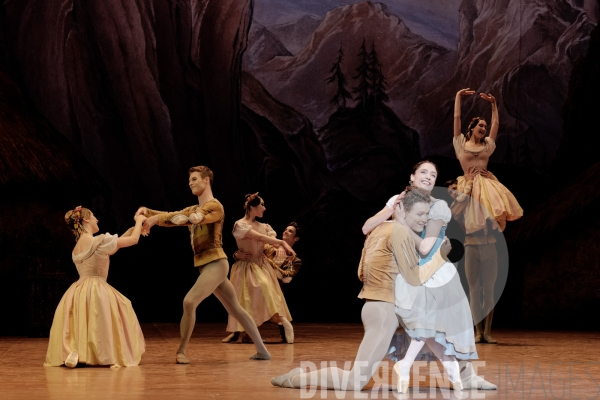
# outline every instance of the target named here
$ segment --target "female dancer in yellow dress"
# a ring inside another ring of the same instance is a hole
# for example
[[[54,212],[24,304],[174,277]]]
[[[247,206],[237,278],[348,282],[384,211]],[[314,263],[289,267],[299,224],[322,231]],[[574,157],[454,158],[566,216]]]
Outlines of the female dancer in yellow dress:
[[[490,103],[492,108],[492,119],[488,137],[486,137],[487,123],[482,117],[476,117],[471,120],[467,129],[467,133],[463,135],[460,130],[461,120],[461,97],[473,95],[474,91],[467,88],[457,92],[455,100],[454,125],[454,136],[453,143],[456,155],[460,162],[465,176],[457,177],[457,189],[461,192],[469,194],[474,201],[468,201],[463,213],[466,234],[465,245],[465,270],[470,289],[470,301],[472,313],[475,319],[476,329],[475,342],[498,343],[491,335],[494,301],[494,287],[498,272],[496,245],[496,240],[489,227],[503,231],[507,221],[513,221],[523,216],[523,211],[512,193],[491,173],[487,169],[489,159],[496,147],[495,140],[497,136],[499,124],[498,111],[495,98],[490,94],[481,93],[480,97]]]
[[[233,234],[235,238],[239,249],[245,254],[250,253],[248,259],[241,259],[233,264],[230,275],[230,280],[234,287],[240,304],[250,315],[258,326],[267,321],[283,324],[286,342],[291,344],[294,340],[293,328],[290,322],[291,316],[276,276],[275,271],[264,254],[264,243],[280,246],[288,253],[295,256],[295,251],[284,241],[276,238],[276,234],[270,225],[256,221],[256,218],[261,218],[266,210],[263,199],[256,193],[247,196],[244,206],[245,216],[234,224]],[[233,316],[229,315],[227,331],[233,333],[222,341],[229,342],[236,341],[239,336],[235,333],[245,330]]]
[[[92,236],[99,231],[98,221],[90,210],[79,206],[65,215],[65,220],[75,235],[77,243],[72,253],[72,257],[80,277],[64,294],[56,310],[50,333],[49,345],[44,366],[56,366],[65,365],[73,369],[78,363],[90,365],[137,366],[145,349],[145,341],[135,313],[130,301],[106,282],[109,266],[109,256],[113,254],[120,248],[132,246],[138,243],[145,216],[139,215],[135,217],[136,225],[121,236],[106,234]]]
[[[499,124],[498,111],[495,98],[490,94],[481,93],[480,97],[490,103],[492,107],[492,119],[488,137],[486,135],[488,124],[482,117],[476,117],[471,120],[465,134],[461,134],[461,97],[473,95],[475,92],[466,88],[457,92],[455,100],[454,123],[454,136],[453,143],[456,155],[465,174],[471,166],[482,172],[477,174],[473,180],[470,192],[473,199],[480,203],[490,213],[482,216],[481,207],[476,207],[474,202],[472,208],[465,211],[465,225],[466,233],[470,234],[486,228],[486,220],[495,220],[501,232],[505,229],[506,221],[513,221],[523,216],[523,211],[513,194],[491,173],[487,169],[489,159],[496,147],[495,141],[497,136]],[[457,178],[457,189],[462,192],[468,192],[465,188],[467,181],[462,176]]]

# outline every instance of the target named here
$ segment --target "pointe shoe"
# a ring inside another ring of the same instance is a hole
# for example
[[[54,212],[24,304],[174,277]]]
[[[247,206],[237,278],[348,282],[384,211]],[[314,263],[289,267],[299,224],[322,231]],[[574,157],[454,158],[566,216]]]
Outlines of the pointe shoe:
[[[457,391],[462,391],[463,389],[463,387],[461,379],[460,378],[456,381],[450,381],[449,380],[451,389]]]
[[[222,339],[222,343],[233,343],[237,342],[239,338],[240,332],[234,332],[227,336],[226,338]]]
[[[185,356],[185,354],[179,352],[177,353],[176,354],[176,364],[190,364],[190,360]]]
[[[485,334],[483,337],[486,343],[491,344],[497,344],[498,342],[489,334]]]
[[[291,344],[295,343],[294,342],[294,332],[293,327],[290,322],[286,319],[283,319],[282,324],[284,331],[285,335],[286,343]]]
[[[405,379],[401,377],[400,373],[401,361],[397,361],[394,365],[393,369],[398,378],[397,385],[397,389],[398,393],[404,394],[407,393],[409,386],[409,379]]]
[[[397,387],[397,392],[401,394],[405,394],[408,392],[409,384],[409,380],[403,380],[399,378],[398,380]]]
[[[284,388],[293,388],[291,381],[292,378],[297,375],[304,372],[301,368],[295,368],[286,374],[271,378],[271,385],[276,386]]]
[[[68,356],[64,363],[66,367],[70,368],[74,368],[77,366],[78,362],[78,352],[76,351],[72,351]]]
[[[270,353],[264,354],[258,353],[258,352],[248,358],[251,360],[270,360],[271,358],[271,357]]]

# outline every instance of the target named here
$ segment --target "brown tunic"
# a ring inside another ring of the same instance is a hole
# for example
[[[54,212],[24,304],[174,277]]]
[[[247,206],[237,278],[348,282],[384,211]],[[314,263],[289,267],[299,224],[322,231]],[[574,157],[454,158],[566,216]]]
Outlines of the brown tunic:
[[[158,225],[167,227],[180,226],[189,226],[191,244],[194,254],[194,266],[200,267],[218,259],[228,258],[222,248],[222,232],[224,221],[224,209],[221,203],[215,199],[211,199],[205,203],[202,207],[198,205],[188,207],[180,211],[174,212],[165,212],[152,210],[148,209],[148,217],[158,215]],[[203,219],[200,223],[195,224],[190,221],[191,214],[201,215]]]

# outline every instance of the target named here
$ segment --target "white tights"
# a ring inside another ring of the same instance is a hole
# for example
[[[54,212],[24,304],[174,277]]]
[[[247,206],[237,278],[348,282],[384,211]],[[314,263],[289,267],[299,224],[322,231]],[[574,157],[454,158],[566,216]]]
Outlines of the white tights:
[[[403,380],[409,380],[410,375],[410,371],[415,359],[425,344],[427,344],[436,357],[440,360],[445,370],[448,374],[449,380],[453,382],[458,382],[460,375],[459,365],[455,356],[451,356],[444,354],[444,346],[437,342],[433,338],[429,338],[425,341],[412,339],[409,347],[404,358],[399,361],[400,365],[400,378]]]
[[[328,389],[347,390],[361,390],[369,381],[387,352],[392,338],[399,324],[393,304],[379,301],[367,301],[363,307],[361,316],[365,330],[365,334],[358,350],[353,367],[350,371],[337,368],[329,368],[296,375],[289,381],[294,388],[301,388],[315,386]]]

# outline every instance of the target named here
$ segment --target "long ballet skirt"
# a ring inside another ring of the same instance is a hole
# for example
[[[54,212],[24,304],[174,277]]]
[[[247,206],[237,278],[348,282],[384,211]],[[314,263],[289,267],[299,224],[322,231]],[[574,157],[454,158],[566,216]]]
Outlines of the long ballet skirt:
[[[117,235],[103,234],[93,238],[88,248],[84,251],[72,257],[80,276],[79,280],[72,284],[63,296],[55,312],[44,366],[61,366],[72,351],[76,350],[79,355],[79,362],[91,365],[136,366],[140,363],[141,357],[145,350],[145,341],[137,318],[130,301],[106,282],[109,266],[109,256],[117,251]]]
[[[470,201],[465,210],[465,227],[467,235],[486,228],[486,220],[495,220],[499,227],[500,231],[504,231],[507,221],[513,221],[523,216],[523,210],[512,193],[490,172],[491,177],[487,178],[480,175],[475,176],[471,193],[472,201]],[[489,137],[485,138],[483,147],[475,149],[468,147],[465,138],[462,134],[454,138],[453,143],[456,155],[464,171],[473,166],[486,169],[491,155],[496,147],[495,141]],[[466,181],[463,175],[457,178],[457,190],[464,192]]]
[[[264,242],[253,240],[245,237],[253,226],[238,221],[234,228],[233,234],[238,244],[238,248],[252,254],[252,260],[240,260],[233,264],[230,275],[230,280],[235,290],[239,303],[250,315],[258,326],[269,320],[276,314],[291,321],[292,319],[274,269],[268,261],[264,254]],[[228,332],[244,331],[243,326],[229,314],[227,328]],[[261,224],[258,232],[274,238],[275,233],[268,224]]]
[[[432,338],[437,342],[444,346],[446,355],[454,355],[458,359],[463,360],[478,359],[475,345],[473,329],[473,321],[468,301],[455,266],[447,261],[430,279],[420,286],[411,286],[401,274],[397,275],[395,285],[395,299],[396,313],[401,319],[400,323],[409,337],[421,340]],[[445,229],[451,217],[451,212],[446,202],[438,199],[430,208],[429,219],[437,220],[442,219],[445,225],[441,230],[437,240],[429,255],[421,260],[420,264],[426,263],[439,247],[445,234]],[[430,351],[426,345],[421,353],[421,358]],[[397,347],[399,339],[395,337],[390,345]]]

